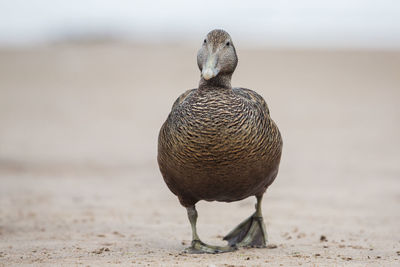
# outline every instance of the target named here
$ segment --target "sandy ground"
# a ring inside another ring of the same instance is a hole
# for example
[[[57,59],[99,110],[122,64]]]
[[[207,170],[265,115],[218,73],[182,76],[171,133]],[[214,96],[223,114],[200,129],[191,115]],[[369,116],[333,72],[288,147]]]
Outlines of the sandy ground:
[[[188,255],[180,252],[190,244],[191,232],[185,211],[164,184],[156,163],[156,142],[159,128],[166,117],[175,98],[184,90],[196,87],[199,77],[195,59],[196,48],[168,45],[151,46],[120,44],[70,44],[38,48],[1,50],[0,58],[0,266],[24,265],[61,266],[143,265],[148,266],[288,266],[298,265],[317,266],[400,266],[400,53],[393,52],[343,51],[290,51],[244,50],[237,43],[240,62],[232,84],[254,89],[264,96],[284,137],[284,149],[280,174],[264,198],[263,209],[271,246],[267,249],[242,249],[236,252],[216,255]],[[199,234],[207,243],[222,244],[221,237],[253,212],[254,198],[234,203],[199,202]]]

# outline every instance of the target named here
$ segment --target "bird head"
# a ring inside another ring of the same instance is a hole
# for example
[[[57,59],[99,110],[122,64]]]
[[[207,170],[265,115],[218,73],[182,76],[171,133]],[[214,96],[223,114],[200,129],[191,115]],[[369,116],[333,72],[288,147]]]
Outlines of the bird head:
[[[238,60],[234,46],[231,38],[229,34],[223,30],[217,29],[208,33],[206,37],[203,41],[201,48],[198,52],[197,59],[198,66],[201,72],[201,76],[206,80],[210,80],[220,74],[232,74],[237,66]]]

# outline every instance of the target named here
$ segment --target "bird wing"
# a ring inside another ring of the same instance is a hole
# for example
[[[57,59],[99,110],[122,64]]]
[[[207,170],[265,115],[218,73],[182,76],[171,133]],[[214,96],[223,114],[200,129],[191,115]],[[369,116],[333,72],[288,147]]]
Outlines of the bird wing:
[[[172,111],[173,110],[179,106],[194,90],[197,90],[195,89],[190,89],[186,91],[177,98],[174,103],[172,107]]]
[[[234,93],[258,105],[261,105],[263,109],[267,112],[268,115],[270,115],[269,109],[267,104],[263,97],[254,91],[250,89],[244,88],[233,88]]]

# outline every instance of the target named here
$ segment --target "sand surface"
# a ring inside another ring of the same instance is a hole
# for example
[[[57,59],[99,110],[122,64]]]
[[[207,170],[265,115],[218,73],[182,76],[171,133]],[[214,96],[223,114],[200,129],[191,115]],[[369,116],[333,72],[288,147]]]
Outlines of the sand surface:
[[[0,266],[76,266],[131,265],[160,266],[343,266],[400,266],[400,53],[372,51],[289,51],[241,49],[238,43],[239,64],[233,79],[233,85],[255,89],[267,100],[273,118],[281,130],[285,142],[280,174],[263,199],[263,211],[269,235],[270,249],[242,249],[236,252],[216,255],[189,255],[180,253],[190,244],[191,232],[185,210],[164,184],[156,163],[156,150],[158,130],[165,119],[175,98],[186,89],[197,87],[199,77],[195,57],[197,48],[168,45],[150,46],[106,43],[102,44],[74,44],[22,49],[4,49],[0,51]],[[223,244],[220,238],[253,212],[255,199],[251,198],[240,202],[231,203],[199,202],[199,236],[208,243]]]

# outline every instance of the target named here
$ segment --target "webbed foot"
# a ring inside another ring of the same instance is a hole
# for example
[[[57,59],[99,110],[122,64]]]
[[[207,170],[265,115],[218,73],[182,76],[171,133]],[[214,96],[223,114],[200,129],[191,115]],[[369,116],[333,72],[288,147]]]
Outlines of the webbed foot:
[[[266,247],[266,243],[268,242],[267,234],[265,226],[262,215],[261,206],[262,198],[262,194],[257,196],[257,202],[255,206],[256,212],[251,216],[247,219],[241,223],[227,235],[223,239],[227,240],[230,246],[245,247]]]
[[[265,228],[264,222],[262,216],[258,216],[257,212],[251,216],[247,219],[241,223],[227,235],[223,239],[229,242],[229,246],[246,247],[266,247],[267,239],[267,234]]]
[[[237,250],[237,246],[223,246],[225,247],[219,246],[213,246],[206,244],[203,242],[199,240],[193,240],[191,246],[185,249],[184,253],[197,254],[201,254],[205,253],[214,254],[218,253],[231,252]]]

